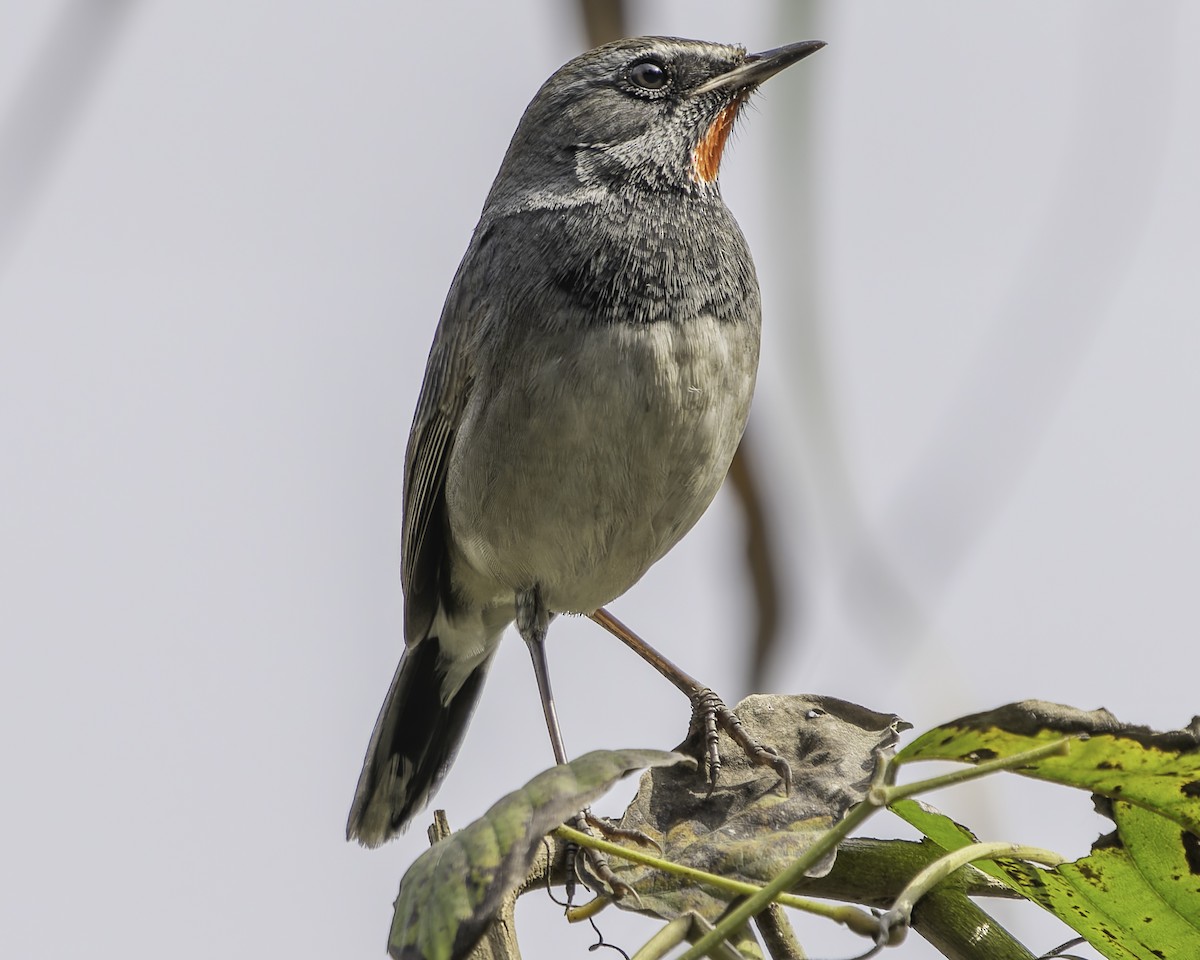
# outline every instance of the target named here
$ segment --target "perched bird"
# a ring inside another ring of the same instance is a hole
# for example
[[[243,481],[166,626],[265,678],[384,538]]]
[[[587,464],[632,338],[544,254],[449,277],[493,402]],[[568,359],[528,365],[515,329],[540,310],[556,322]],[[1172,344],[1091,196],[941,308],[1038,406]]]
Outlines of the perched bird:
[[[723,482],[747,420],[759,356],[760,298],[754,266],[744,237],[720,195],[717,178],[723,149],[741,107],[763,81],[824,45],[814,40],[751,55],[739,46],[648,36],[604,45],[567,62],[538,90],[517,128],[445,302],[427,365],[406,455],[402,555],[406,648],[374,728],[349,816],[346,835],[372,847],[390,839],[427,802],[447,770],[465,731],[502,633],[514,621],[530,648],[557,761],[566,760],[554,713],[543,646],[548,622],[557,613],[586,613],[619,634],[621,625],[600,608],[625,592],[697,522]],[[647,648],[639,650],[692,696],[715,753],[715,723],[736,728],[736,720],[714,695]],[[769,749],[747,742],[744,747],[787,777],[787,765]]]

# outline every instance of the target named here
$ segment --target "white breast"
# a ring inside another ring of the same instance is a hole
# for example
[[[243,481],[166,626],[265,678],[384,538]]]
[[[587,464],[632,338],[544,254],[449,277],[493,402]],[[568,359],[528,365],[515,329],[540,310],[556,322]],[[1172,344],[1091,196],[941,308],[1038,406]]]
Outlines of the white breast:
[[[703,317],[683,323],[619,324],[592,328],[544,345],[541,354],[518,361],[497,384],[477,383],[452,452],[447,483],[447,506],[456,552],[471,569],[455,580],[472,583],[480,602],[499,602],[516,591],[539,583],[550,610],[588,613],[624,592],[692,527],[710,503],[723,480],[745,425],[757,368],[758,334],[756,323],[723,323]]]

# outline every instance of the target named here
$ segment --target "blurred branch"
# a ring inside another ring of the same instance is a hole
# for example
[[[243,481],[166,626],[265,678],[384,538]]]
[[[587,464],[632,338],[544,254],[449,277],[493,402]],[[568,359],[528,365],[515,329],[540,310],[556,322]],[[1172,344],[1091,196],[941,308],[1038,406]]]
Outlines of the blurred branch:
[[[785,99],[785,108],[768,133],[776,139],[770,154],[775,237],[770,254],[782,257],[775,272],[783,303],[788,305],[792,314],[774,329],[792,368],[782,384],[790,393],[788,422],[795,424],[792,433],[776,438],[772,448],[791,489],[812,517],[812,524],[840,569],[848,546],[853,544],[863,557],[873,559],[877,583],[903,598],[902,586],[875,544],[864,517],[844,448],[829,358],[823,292],[825,233],[817,203],[820,174],[818,108],[826,97],[819,68],[801,84],[784,85],[771,94]],[[832,6],[819,0],[801,4],[777,4],[779,42],[804,38],[824,38]],[[801,557],[800,575],[805,583],[812,583],[817,551]],[[760,655],[752,689],[759,689],[768,649]]]
[[[581,12],[589,47],[598,46],[627,36],[625,9],[623,0],[580,0]]]
[[[0,121],[0,271],[20,240],[21,234],[53,169],[97,85],[117,40],[138,0],[70,0],[64,4],[26,78],[16,94],[9,112]]]
[[[748,442],[748,432],[743,438],[730,469],[728,478],[742,508],[745,528],[745,555],[754,592],[755,612],[754,646],[750,653],[748,688],[755,691],[763,691],[767,661],[778,640],[780,632],[780,599],[777,570],[777,557],[773,549],[766,512],[753,458],[753,445]]]

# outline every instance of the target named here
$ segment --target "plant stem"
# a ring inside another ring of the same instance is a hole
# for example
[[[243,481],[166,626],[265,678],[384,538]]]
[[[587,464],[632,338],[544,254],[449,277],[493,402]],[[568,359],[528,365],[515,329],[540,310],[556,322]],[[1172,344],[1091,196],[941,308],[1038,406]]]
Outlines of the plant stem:
[[[614,856],[662,870],[696,883],[711,886],[739,896],[757,895],[763,888],[757,885],[720,876],[671,862],[639,850],[618,845],[564,826],[558,829],[557,834],[560,838]],[[814,914],[844,925],[854,932],[870,938],[878,933],[878,921],[874,916],[854,906],[824,902],[783,893],[774,899],[782,905]],[[572,922],[588,919],[600,909],[594,900],[568,913],[568,919]]]
[[[952,784],[964,782],[1002,770],[1019,767],[1046,756],[1066,753],[1072,738],[1064,739],[1007,757],[985,762],[948,774],[904,785],[888,785],[893,764],[883,760],[877,764],[873,782],[863,801],[850,809],[842,820],[820,837],[814,845],[773,880],[728,913],[711,933],[693,945],[679,960],[699,960],[709,949],[787,890],[799,883],[813,864],[843,841],[850,833],[877,810],[897,800]]]
[[[915,904],[938,884],[962,867],[977,860],[990,860],[1000,857],[1012,857],[1058,867],[1066,858],[1045,849],[1005,842],[973,843],[946,854],[918,873],[905,888],[890,909],[879,918],[883,944],[892,945],[902,942],[903,932],[907,927]],[[895,937],[892,931],[899,931],[900,935]]]
[[[999,758],[964,767],[945,774],[906,784],[883,787],[889,794],[888,804],[919,793],[924,793],[971,780],[997,771],[1013,769],[1053,755],[1064,755],[1069,752],[1070,744],[1074,738],[1066,737],[1008,757]]]

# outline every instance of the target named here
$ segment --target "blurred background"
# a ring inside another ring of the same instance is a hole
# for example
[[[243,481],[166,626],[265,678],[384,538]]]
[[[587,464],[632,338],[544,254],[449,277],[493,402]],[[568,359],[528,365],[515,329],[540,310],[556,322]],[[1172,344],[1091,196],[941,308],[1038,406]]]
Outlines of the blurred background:
[[[373,853],[345,843],[342,828],[372,724],[401,650],[400,499],[405,441],[439,307],[518,118],[542,80],[588,43],[577,5],[535,0],[490,4],[152,3],[120,0],[0,4],[0,444],[0,955],[382,957],[398,878],[425,844],[422,828]],[[1200,60],[1200,7],[1174,2],[746,4],[664,0],[628,6],[628,30],[745,43],[752,51],[811,37],[830,46],[770,82],[743,118],[722,169],[723,192],[755,251],[764,297],[764,358],[748,439],[749,500],[726,489],[694,532],[612,610],[732,703],[751,689],[832,694],[900,714],[920,728],[1019,698],[1043,697],[1170,729],[1198,713],[1195,610],[1200,557],[1200,377]],[[568,749],[675,745],[687,729],[687,702],[590,621],[556,620],[549,649]],[[552,760],[523,643],[505,642],[460,756],[436,801],[460,827]],[[933,800],[990,839],[1023,840],[1079,857],[1105,825],[1085,798],[1013,779]],[[527,958],[584,957],[593,931],[564,925],[544,897],[526,897],[518,916]],[[1070,935],[1027,907],[999,912],[1036,954]],[[815,920],[798,929],[813,956],[852,956],[866,945]],[[604,914],[606,937],[632,951],[652,925]],[[914,937],[896,955],[934,955]],[[747,562],[748,502],[758,580]]]

